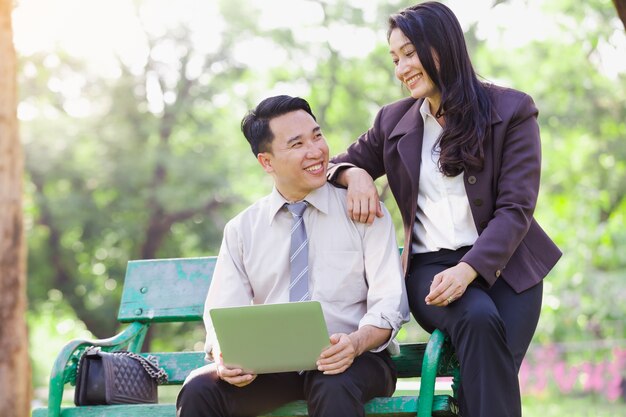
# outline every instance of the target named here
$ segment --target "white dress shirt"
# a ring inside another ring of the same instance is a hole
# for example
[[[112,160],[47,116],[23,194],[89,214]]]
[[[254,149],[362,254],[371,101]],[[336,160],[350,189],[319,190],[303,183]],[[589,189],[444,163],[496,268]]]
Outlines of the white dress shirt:
[[[429,107],[428,100],[424,100],[420,110],[424,123],[424,130],[421,157],[418,200],[415,226],[413,232],[415,237],[412,247],[412,253],[419,253],[432,252],[442,249],[449,249],[454,250],[464,246],[473,245],[478,236],[464,184],[463,173],[453,177],[449,177],[440,172],[438,165],[440,149],[435,145],[443,129],[431,113]]]
[[[370,225],[354,222],[347,217],[346,190],[326,184],[305,197],[309,205],[303,216],[309,243],[309,291],[312,300],[320,301],[330,335],[336,333],[350,333],[366,325],[393,330],[390,339],[373,351],[381,351],[387,347],[393,354],[399,348],[394,338],[403,323],[409,321],[409,312],[399,252],[391,217],[383,205],[385,215]],[[209,357],[216,339],[208,310],[215,307],[289,302],[290,265],[289,261],[290,235],[293,220],[291,215],[283,205],[287,202],[274,187],[271,194],[261,199],[227,223],[213,277],[205,304],[204,319],[207,334],[205,349]]]

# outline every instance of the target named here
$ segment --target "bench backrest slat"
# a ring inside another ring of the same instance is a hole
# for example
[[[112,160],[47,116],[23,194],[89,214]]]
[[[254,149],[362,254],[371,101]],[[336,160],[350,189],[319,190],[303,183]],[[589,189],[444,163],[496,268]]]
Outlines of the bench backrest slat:
[[[204,304],[215,266],[216,256],[208,257],[128,261],[123,292],[118,317],[119,322],[164,322],[201,321],[204,308]]]
[[[178,385],[182,384],[191,371],[207,364],[205,360],[205,352],[192,351],[194,352],[149,353],[158,359],[159,366],[165,369],[168,375],[168,385]]]

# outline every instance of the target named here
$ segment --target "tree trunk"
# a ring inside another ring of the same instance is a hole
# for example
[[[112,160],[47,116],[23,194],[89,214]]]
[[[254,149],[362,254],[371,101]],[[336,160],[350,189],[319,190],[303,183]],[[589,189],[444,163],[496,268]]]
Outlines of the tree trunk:
[[[22,194],[23,156],[18,134],[17,109],[17,66],[12,34],[11,16],[13,0],[0,0],[0,416],[26,417],[30,415],[31,381],[31,374],[28,353],[28,337],[25,319],[26,307],[26,250],[24,237],[22,211]]]
[[[614,5],[616,9],[618,16],[622,22],[623,23],[625,30],[626,28],[626,0],[613,0]]]

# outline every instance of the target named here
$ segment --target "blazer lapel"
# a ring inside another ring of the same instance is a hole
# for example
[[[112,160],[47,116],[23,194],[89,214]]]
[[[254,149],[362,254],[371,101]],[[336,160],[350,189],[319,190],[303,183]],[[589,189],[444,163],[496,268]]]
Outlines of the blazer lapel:
[[[416,200],[418,191],[420,167],[421,163],[421,150],[423,139],[423,120],[420,111],[420,107],[424,100],[420,99],[413,104],[396,125],[389,136],[389,140],[394,140],[399,137],[397,145],[397,150],[406,171],[409,175],[411,181],[412,199]]]
[[[495,105],[492,105],[491,112],[491,124],[494,125],[503,121],[497,110]]]

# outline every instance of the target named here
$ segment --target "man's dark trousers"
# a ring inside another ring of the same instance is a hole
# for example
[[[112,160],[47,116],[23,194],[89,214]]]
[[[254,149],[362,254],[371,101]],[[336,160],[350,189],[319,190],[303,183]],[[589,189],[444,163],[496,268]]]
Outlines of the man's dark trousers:
[[[296,372],[265,374],[260,375],[249,385],[239,388],[219,379],[214,364],[208,365],[192,372],[185,382],[177,400],[177,417],[245,417],[263,414],[294,400],[307,400],[309,415],[315,417],[327,417],[364,416],[363,404],[373,398],[381,396],[390,396],[394,393],[397,376],[395,367],[386,351],[379,353],[367,352],[359,356],[347,370],[337,375],[325,375],[318,371],[305,371],[301,375]]]

